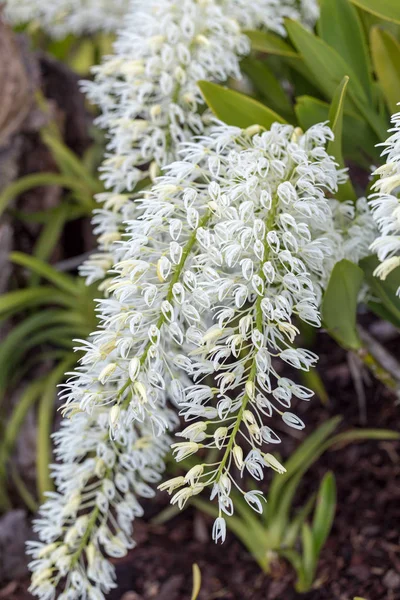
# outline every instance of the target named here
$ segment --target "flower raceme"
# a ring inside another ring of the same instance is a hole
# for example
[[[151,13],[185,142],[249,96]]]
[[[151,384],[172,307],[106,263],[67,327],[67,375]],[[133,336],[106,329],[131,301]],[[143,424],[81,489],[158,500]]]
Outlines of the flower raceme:
[[[204,101],[197,84],[199,80],[222,82],[230,77],[241,78],[239,60],[250,51],[250,42],[242,29],[262,27],[284,35],[283,16],[311,21],[317,9],[314,0],[296,1],[259,0],[250,3],[244,0],[153,0],[145,3],[141,0],[134,0],[116,41],[114,54],[94,69],[95,79],[83,85],[89,99],[100,107],[101,115],[96,122],[108,132],[109,141],[106,158],[102,167],[102,176],[109,191],[98,196],[101,206],[94,216],[94,231],[99,237],[100,252],[89,260],[81,271],[89,282],[104,278],[107,271],[119,258],[117,242],[124,231],[123,222],[134,217],[135,203],[131,202],[131,193],[149,174],[152,178],[161,168],[177,159],[177,148],[182,141],[189,140],[192,135],[202,134],[209,120],[208,112],[200,114]]]
[[[393,128],[389,129],[390,136],[383,145],[384,149],[381,155],[386,157],[386,163],[377,169],[374,174],[380,176],[373,186],[374,193],[369,196],[370,206],[379,231],[378,235],[371,245],[371,250],[376,253],[381,263],[375,271],[375,275],[384,280],[395,268],[400,267],[400,204],[399,200],[400,178],[400,113],[396,113],[392,117]],[[400,288],[396,294],[400,295]]]
[[[101,328],[92,337],[80,365],[67,383],[63,393],[67,414],[82,409],[90,413],[100,407],[108,411],[111,436],[128,423],[150,423],[156,435],[163,435],[176,424],[166,408],[167,395],[189,425],[178,435],[186,440],[173,446],[177,461],[195,454],[202,448],[216,448],[222,456],[212,464],[200,463],[183,478],[165,485],[171,490],[179,488],[172,500],[180,505],[209,485],[218,499],[221,515],[234,510],[228,493],[235,482],[231,472],[234,465],[260,480],[265,467],[282,468],[263,446],[280,442],[272,428],[264,423],[265,417],[281,418],[286,425],[301,429],[304,425],[291,410],[292,398],[309,399],[312,394],[308,389],[279,374],[279,360],[299,370],[308,370],[318,359],[311,351],[294,347],[298,331],[294,322],[295,318],[318,327],[321,290],[328,277],[338,239],[332,236],[334,218],[327,194],[333,194],[342,175],[324,147],[333,134],[325,124],[316,125],[304,133],[288,125],[274,124],[268,132],[256,126],[245,130],[217,123],[208,135],[181,146],[181,160],[171,164],[149,192],[136,202],[137,218],[127,223],[128,240],[121,243],[121,259],[114,269],[114,278],[107,281],[107,297],[97,304]],[[244,494],[247,501],[258,510],[261,496],[253,492]]]
[[[113,437],[109,437],[110,415],[106,408],[95,408],[91,415],[80,412],[64,422],[60,431],[55,434],[56,452],[59,463],[53,466],[53,477],[58,492],[48,494],[48,498],[40,511],[40,518],[35,521],[34,528],[40,540],[28,543],[28,551],[32,556],[30,567],[33,573],[30,591],[43,600],[104,600],[106,593],[115,586],[115,572],[108,558],[124,556],[129,548],[134,546],[132,539],[132,520],[143,513],[137,497],[149,498],[154,495],[153,486],[160,479],[169,442],[166,436],[154,437],[150,423],[136,423],[132,427],[121,414],[121,425]]]
[[[129,5],[129,0],[115,0],[111,3],[107,0],[55,0],[51,2],[44,2],[40,0],[5,0],[5,16],[11,23],[18,24],[35,21],[54,38],[61,38],[70,34],[79,35],[101,31],[112,32],[119,28]]]

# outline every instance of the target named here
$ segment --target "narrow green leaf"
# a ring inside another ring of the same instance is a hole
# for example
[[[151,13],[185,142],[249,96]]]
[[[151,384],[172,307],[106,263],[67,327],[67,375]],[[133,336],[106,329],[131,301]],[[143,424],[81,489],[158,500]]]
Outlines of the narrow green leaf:
[[[355,113],[345,111],[343,117],[343,150],[345,158],[352,160],[356,162],[366,169],[370,168],[371,162],[379,162],[379,152],[376,147],[379,140],[364,120],[360,116]],[[330,107],[328,103],[309,96],[301,96],[296,99],[295,112],[302,129],[307,129],[313,124],[329,120],[329,113]]]
[[[325,422],[306,438],[285,463],[285,467],[287,471],[284,475],[276,475],[273,479],[271,483],[268,495],[268,514],[274,515],[278,509],[282,489],[287,483],[298,471],[308,467],[312,462],[318,458],[320,454],[320,450],[325,442],[337,427],[341,421],[341,417],[334,417]]]
[[[316,506],[313,519],[312,527],[312,531],[314,542],[314,550],[317,558],[318,557],[326,541],[331,530],[336,509],[336,486],[334,474],[332,472],[328,472],[324,477],[322,481],[318,492]]]
[[[349,0],[322,0],[321,7],[320,18],[318,22],[318,30],[321,37],[326,43],[337,51],[351,68],[358,78],[368,98],[372,100],[372,92],[371,88],[372,84],[371,66],[364,32],[357,11]]]
[[[77,296],[78,289],[74,278],[64,273],[58,271],[42,260],[32,256],[19,252],[12,252],[10,255],[10,260],[14,263],[24,267],[36,273],[41,277],[43,277],[64,292],[73,296]]]
[[[322,303],[322,316],[324,325],[330,334],[339,344],[348,349],[357,350],[361,348],[362,344],[357,331],[356,322],[358,296],[364,277],[363,271],[355,264],[345,259],[335,264]]]
[[[199,594],[201,589],[201,572],[197,564],[195,562],[192,567],[193,579],[193,587],[192,591],[191,600],[197,600]]]
[[[398,0],[351,0],[355,5],[361,8],[366,11],[371,13],[385,20],[392,21],[396,23],[400,23],[400,4]]]
[[[63,306],[72,307],[76,306],[76,299],[71,297],[50,287],[42,286],[38,288],[24,289],[9,292],[0,296],[0,319],[4,319],[15,313],[27,308],[31,308],[38,305],[45,304],[55,304]]]
[[[37,468],[37,489],[39,497],[43,503],[45,496],[45,492],[53,490],[53,483],[50,476],[49,466],[52,461],[51,442],[51,434],[55,400],[58,384],[63,378],[65,373],[74,361],[69,358],[57,365],[57,367],[48,375],[46,379],[44,392],[39,404],[37,430],[37,456],[36,460]]]
[[[218,118],[228,124],[243,128],[256,124],[269,129],[274,122],[285,123],[284,119],[279,115],[259,102],[250,97],[238,92],[207,81],[200,81],[198,85],[204,97],[207,104]]]
[[[400,440],[400,433],[396,431],[384,429],[372,429],[366,428],[364,429],[353,429],[336,435],[326,442],[324,446],[324,450],[334,446],[357,442],[361,441],[376,440],[380,441],[385,440]]]
[[[336,91],[333,97],[329,113],[329,119],[331,128],[334,134],[334,139],[328,143],[327,152],[334,157],[341,168],[345,167],[342,150],[343,136],[343,117],[345,96],[349,78],[345,76]],[[340,185],[336,194],[336,198],[343,201],[350,200],[357,201],[357,196],[352,185],[350,177],[344,184]]]
[[[47,186],[57,186],[73,190],[75,192],[81,196],[88,193],[87,187],[75,178],[68,176],[55,173],[39,173],[23,177],[12,183],[3,190],[0,195],[0,216],[14,198],[25,192],[38,187]]]
[[[395,325],[400,323],[400,299],[397,295],[397,291],[400,286],[400,268],[395,269],[387,276],[385,280],[382,280],[374,275],[374,271],[380,263],[376,256],[370,256],[360,261],[360,265],[364,272],[368,284],[372,291],[374,296],[380,300],[384,308],[391,316],[391,320]]]
[[[398,108],[397,103],[400,102],[400,43],[388,32],[375,26],[371,31],[370,35],[372,56],[376,73],[387,102],[391,113],[397,112]]]
[[[315,551],[313,535],[310,526],[306,523],[304,523],[301,530],[302,550],[302,571],[298,574],[299,576],[295,586],[296,590],[301,593],[308,591],[311,587],[314,580],[317,563],[317,556]]]
[[[305,371],[301,373],[301,377],[304,384],[312,390],[321,401],[322,405],[327,405],[329,402],[329,395],[324,384],[323,380],[318,372],[316,368],[310,368],[310,371]]]

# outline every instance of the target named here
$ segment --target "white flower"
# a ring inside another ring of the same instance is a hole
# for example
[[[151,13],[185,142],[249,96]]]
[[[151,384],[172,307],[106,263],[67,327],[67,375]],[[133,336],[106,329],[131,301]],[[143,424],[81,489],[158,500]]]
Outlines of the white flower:
[[[386,163],[377,169],[374,174],[379,176],[372,189],[376,191],[369,196],[369,201],[375,221],[379,230],[379,234],[369,248],[378,255],[381,265],[375,270],[375,275],[383,279],[399,265],[400,259],[400,202],[399,198],[400,184],[400,113],[395,113],[391,120],[393,126],[389,131],[392,135],[382,144],[384,148],[381,156],[386,157]]]
[[[129,425],[125,418],[112,440],[108,437],[109,418],[108,409],[95,409],[92,414],[78,413],[62,423],[61,429],[55,436],[58,462],[53,468],[53,478],[58,492],[49,493],[47,500],[40,510],[40,515],[34,524],[34,530],[38,533],[39,541],[28,542],[28,551],[32,557],[30,568],[33,572],[30,591],[42,600],[54,600],[59,591],[58,598],[73,599],[104,600],[106,595],[115,585],[115,572],[108,558],[124,556],[134,544],[132,540],[132,520],[143,513],[137,497],[149,497],[154,494],[152,486],[160,477],[169,443],[167,437],[154,439],[150,423]]]
[[[199,80],[223,82],[229,77],[241,78],[239,60],[250,51],[250,42],[242,30],[262,27],[285,36],[283,21],[284,16],[311,22],[315,0],[258,0],[251,2],[244,0],[184,0],[178,3],[173,0],[133,0],[115,44],[114,54],[106,58],[100,66],[94,68],[95,81],[83,84],[89,99],[100,107],[101,115],[96,122],[108,132],[109,141],[105,160],[101,169],[105,185],[111,191],[98,195],[98,201],[103,205],[94,215],[94,233],[98,235],[99,249],[106,254],[103,261],[100,253],[87,261],[80,271],[89,283],[105,277],[110,254],[114,252],[114,263],[119,260],[119,243],[124,231],[124,222],[135,217],[135,205],[126,193],[138,189],[138,184],[145,185],[147,176],[153,179],[165,165],[177,159],[177,148],[181,142],[203,132],[209,121],[209,112],[198,114],[204,102],[197,84]]]
[[[193,299],[204,293],[213,316],[211,323],[203,310],[195,325],[199,334],[190,338],[193,350],[173,361],[194,381],[186,388],[184,400],[180,400],[181,414],[188,421],[194,421],[181,435],[197,435],[196,422],[202,426],[202,445],[220,451],[219,459],[211,465],[203,465],[201,479],[202,485],[212,487],[212,496],[218,499],[220,513],[233,514],[233,505],[230,496],[231,467],[237,465],[257,480],[262,480],[266,465],[284,471],[272,459],[268,462],[261,451],[264,444],[280,441],[272,430],[263,425],[263,418],[274,415],[293,428],[304,428],[302,421],[289,410],[293,396],[307,401],[313,393],[294,381],[281,377],[275,365],[279,359],[297,369],[308,371],[319,358],[310,351],[294,346],[298,331],[292,322],[296,318],[316,326],[320,325],[319,309],[322,289],[329,277],[340,234],[332,235],[335,230],[334,211],[325,193],[334,194],[341,176],[332,158],[327,155],[325,145],[333,134],[325,124],[316,125],[304,134],[288,125],[273,124],[270,131],[243,130],[218,123],[210,134],[182,147],[181,161],[168,167],[165,182],[172,188],[173,174],[180,194],[170,193],[171,204],[189,187],[195,203],[185,203],[188,222],[190,209],[209,206],[210,217],[197,231],[197,248],[191,267],[196,292]],[[177,445],[178,460],[194,453],[196,443]],[[203,420],[216,422],[214,433],[207,435]],[[215,387],[207,386],[204,377],[214,375]],[[243,447],[246,440],[252,449],[243,458]],[[252,505],[259,510],[258,504],[251,495]]]
[[[106,0],[55,0],[51,2],[44,2],[40,0],[6,0],[5,16],[11,22],[15,24],[27,23],[36,20],[40,26],[52,36],[58,38],[64,37],[70,34],[79,35],[101,31],[114,31],[120,28],[129,5],[129,0],[114,0],[110,2]]]

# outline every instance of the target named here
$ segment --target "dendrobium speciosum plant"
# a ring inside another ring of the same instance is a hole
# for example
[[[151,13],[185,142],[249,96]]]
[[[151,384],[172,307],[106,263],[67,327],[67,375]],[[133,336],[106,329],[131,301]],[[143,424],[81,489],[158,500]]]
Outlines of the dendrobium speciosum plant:
[[[194,496],[205,493],[219,508],[211,536],[217,542],[225,542],[227,517],[235,511],[231,491],[235,488],[258,514],[264,510],[265,498],[258,486],[268,468],[284,474],[285,470],[273,452],[281,440],[274,427],[278,421],[297,430],[306,426],[296,413],[296,403],[310,400],[314,392],[305,386],[300,372],[307,372],[318,362],[318,356],[300,344],[300,326],[321,327],[321,301],[334,266],[343,259],[357,263],[375,251],[382,262],[376,274],[383,277],[399,264],[399,212],[396,192],[400,184],[399,115],[393,117],[394,129],[383,150],[389,161],[375,172],[379,175],[369,199],[337,196],[349,181],[347,170],[333,153],[334,133],[326,120],[302,129],[278,117],[269,124],[231,125],[216,117],[207,107],[198,82],[241,81],[240,60],[251,52],[248,29],[272,32],[274,36],[286,36],[284,17],[301,21],[308,36],[318,16],[317,2],[261,0],[250,4],[243,0],[133,0],[122,19],[113,54],[94,70],[94,80],[82,84],[89,98],[100,107],[99,126],[107,131],[108,145],[101,173],[107,191],[99,196],[93,221],[100,248],[81,268],[89,283],[99,280],[98,330],[78,344],[81,358],[60,392],[65,420],[54,437],[57,461],[52,470],[56,491],[49,494],[35,525],[39,540],[30,543],[32,579],[31,592],[43,600],[103,600],[116,581],[110,558],[121,557],[134,546],[132,522],[143,513],[139,499],[153,496],[157,488],[171,494],[171,502],[182,508]],[[184,472],[162,480],[166,457],[170,450]],[[291,378],[281,375],[283,364],[290,366]]]

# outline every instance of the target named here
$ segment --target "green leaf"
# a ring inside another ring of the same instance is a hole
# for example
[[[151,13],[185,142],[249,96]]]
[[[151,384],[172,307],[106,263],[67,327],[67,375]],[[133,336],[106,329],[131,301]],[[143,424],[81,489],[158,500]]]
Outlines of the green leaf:
[[[313,535],[310,527],[307,523],[303,523],[301,534],[302,548],[302,568],[298,575],[298,579],[295,586],[296,591],[303,593],[310,589],[314,580],[317,562],[317,557],[315,552]]]
[[[74,357],[67,359],[59,363],[55,369],[48,375],[46,379],[44,392],[39,404],[37,431],[37,456],[36,460],[37,468],[37,488],[38,494],[42,502],[44,501],[46,492],[53,490],[53,484],[50,475],[49,466],[52,461],[51,442],[51,434],[55,400],[57,389],[57,385],[63,378],[65,373],[74,361]]]
[[[276,113],[259,102],[248,96],[213,83],[201,80],[198,84],[207,104],[218,118],[227,124],[243,128],[256,124],[269,129],[274,122],[285,123],[284,119]]]
[[[293,47],[292,47],[279,36],[270,32],[258,30],[247,30],[243,33],[250,39],[253,50],[279,56],[288,56],[294,58],[300,58],[300,57]]]
[[[19,252],[12,252],[10,255],[10,260],[14,263],[24,267],[44,278],[66,293],[74,296],[78,296],[78,289],[74,278],[64,273],[58,271],[45,262],[35,257]]]
[[[43,186],[57,186],[73,190],[80,197],[86,197],[88,193],[88,189],[80,180],[70,176],[62,175],[55,173],[38,173],[23,177],[12,183],[3,190],[0,195],[0,216],[14,198],[23,193],[32,189]],[[92,204],[85,203],[88,205],[88,211],[92,208]]]
[[[370,256],[360,261],[360,265],[364,272],[367,282],[373,293],[381,302],[384,309],[390,314],[392,322],[398,327],[400,323],[400,299],[397,295],[397,291],[400,286],[400,267],[394,270],[383,280],[373,275],[380,262],[376,256]],[[373,302],[372,307],[376,306],[376,302]]]
[[[352,108],[361,113],[371,128],[382,141],[386,138],[386,126],[380,117],[371,107],[367,96],[358,78],[352,69],[336,50],[314,35],[297,22],[286,20],[286,26],[289,34],[294,44],[301,54],[307,67],[312,74],[314,82],[318,85],[325,96],[331,101],[337,88],[345,76],[349,76],[349,98]]]
[[[328,143],[327,152],[334,157],[341,168],[345,167],[342,150],[343,124],[343,120],[344,102],[349,79],[346,75],[334,94],[329,112],[329,119],[331,128],[334,134],[334,140]],[[348,179],[344,184],[340,185],[336,194],[336,198],[340,200],[345,201],[350,199],[356,201],[357,197],[352,185],[349,177]]]
[[[400,23],[400,4],[398,0],[351,0],[355,5],[385,20],[392,21],[396,23]]]
[[[318,29],[320,36],[326,43],[337,51],[351,68],[358,78],[368,98],[372,98],[372,85],[371,66],[366,42],[360,19],[356,10],[349,0],[322,0],[320,18],[318,22]]]
[[[312,530],[314,542],[314,548],[317,558],[329,535],[333,522],[336,509],[336,486],[334,474],[330,471],[323,477],[317,497],[316,507],[312,525]]]
[[[251,80],[255,88],[267,103],[273,110],[277,110],[282,114],[290,117],[294,116],[292,106],[281,84],[266,63],[255,59],[251,57],[247,57],[241,61],[241,69]]]
[[[345,157],[356,162],[366,169],[369,169],[372,161],[379,161],[379,152],[376,147],[379,140],[364,120],[357,115],[356,113],[345,111],[343,117],[343,150]],[[329,120],[329,113],[330,107],[328,103],[309,96],[301,96],[296,99],[295,112],[302,129],[307,129],[313,124]]]
[[[331,100],[337,88],[345,76],[350,77],[349,91],[353,97],[357,97],[362,103],[367,103],[367,97],[357,77],[351,68],[335,49],[306,29],[298,22],[287,20],[286,25],[290,38],[302,56],[305,62],[323,93]]]
[[[73,307],[76,305],[76,299],[72,298],[64,293],[57,291],[50,287],[42,286],[38,288],[24,289],[9,292],[0,296],[0,318],[4,319],[24,309],[43,304],[58,304],[62,306]]]
[[[286,462],[285,467],[287,471],[284,475],[276,475],[273,479],[271,483],[268,495],[268,506],[267,508],[268,514],[274,515],[278,509],[282,490],[288,480],[296,474],[300,470],[304,472],[304,468],[308,468],[310,464],[320,456],[320,450],[325,442],[337,427],[341,421],[341,417],[334,417],[324,423],[308,436]]]
[[[400,43],[388,32],[375,26],[371,31],[370,37],[371,41],[371,49],[374,66],[378,79],[390,109],[391,114],[397,112],[397,104],[400,100]]]
[[[332,337],[341,345],[345,348],[353,350],[357,350],[361,348],[362,344],[357,331],[356,324],[357,306],[358,296],[364,277],[363,271],[355,264],[345,259],[335,264],[322,303],[322,316],[324,325]]]

